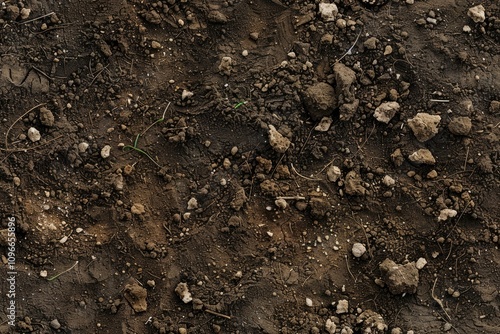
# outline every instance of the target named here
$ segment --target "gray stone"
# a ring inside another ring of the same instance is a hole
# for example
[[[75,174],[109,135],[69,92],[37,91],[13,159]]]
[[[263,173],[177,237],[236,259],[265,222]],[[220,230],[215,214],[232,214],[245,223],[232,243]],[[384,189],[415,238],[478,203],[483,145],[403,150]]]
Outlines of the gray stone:
[[[52,127],[54,124],[55,119],[53,113],[48,109],[44,107],[43,107],[41,108],[40,109],[40,120],[43,125],[48,127]]]
[[[400,107],[399,103],[394,101],[390,101],[392,102],[385,102],[383,103],[375,109],[374,115],[373,115],[377,121],[388,124],[398,111],[399,111]]]

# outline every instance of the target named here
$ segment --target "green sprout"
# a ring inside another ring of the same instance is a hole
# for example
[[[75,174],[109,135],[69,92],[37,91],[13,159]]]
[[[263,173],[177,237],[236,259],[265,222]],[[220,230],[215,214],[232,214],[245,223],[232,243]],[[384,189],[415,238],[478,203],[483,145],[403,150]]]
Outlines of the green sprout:
[[[234,109],[236,109],[242,106],[243,105],[247,104],[249,102],[247,101],[242,101],[238,103],[234,106]]]
[[[133,145],[127,145],[123,147],[123,151],[128,151],[133,150],[142,154],[149,158],[154,164],[160,168],[162,168],[153,158],[151,155],[142,149],[138,147],[138,143],[140,136],[142,136],[152,127],[156,124],[164,121],[166,112],[170,106],[171,102],[169,102],[163,113],[162,117],[158,119],[149,126],[141,133],[137,135]]]

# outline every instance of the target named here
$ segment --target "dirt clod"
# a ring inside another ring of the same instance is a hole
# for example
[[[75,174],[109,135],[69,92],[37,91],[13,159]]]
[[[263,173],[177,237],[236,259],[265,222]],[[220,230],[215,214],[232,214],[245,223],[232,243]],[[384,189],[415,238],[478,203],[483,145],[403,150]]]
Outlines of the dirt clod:
[[[323,117],[328,117],[332,113],[334,109],[338,107],[338,101],[336,97],[335,91],[333,87],[326,83],[322,82],[311,86],[307,88],[303,94],[303,98],[305,106],[309,113],[312,119],[319,120]]]
[[[125,285],[123,294],[125,298],[129,303],[133,310],[138,313],[147,311],[147,290],[141,286],[135,281]]]
[[[379,266],[382,273],[382,277],[390,292],[396,295],[406,293],[416,293],[419,281],[419,275],[418,270],[416,267],[415,262],[411,262],[404,265],[397,264],[393,261],[389,259],[385,259]]]
[[[438,132],[438,126],[442,118],[438,115],[433,115],[426,113],[419,113],[413,118],[408,120],[408,125],[411,129],[416,138],[421,142],[424,142],[434,137]]]

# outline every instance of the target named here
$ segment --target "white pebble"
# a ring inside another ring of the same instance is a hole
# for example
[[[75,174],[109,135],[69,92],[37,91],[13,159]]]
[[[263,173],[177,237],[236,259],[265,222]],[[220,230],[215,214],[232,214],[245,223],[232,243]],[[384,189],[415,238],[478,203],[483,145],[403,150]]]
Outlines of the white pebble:
[[[349,305],[347,300],[339,300],[337,305],[336,312],[338,314],[343,314],[348,313],[348,307]]]
[[[46,270],[41,270],[40,273],[40,277],[44,278],[48,276],[48,274]]]
[[[83,228],[79,227],[77,228],[76,229],[76,233],[81,233],[83,230]]]
[[[67,236],[63,236],[59,241],[59,243],[63,244],[67,242],[68,238]]]
[[[187,208],[188,210],[192,210],[198,208],[198,204],[197,199],[193,197],[193,198],[190,199],[187,204]]]
[[[242,54],[243,57],[247,57],[249,53],[248,50],[244,50],[243,49]]]
[[[101,157],[104,159],[108,158],[110,156],[111,146],[109,145],[105,145],[101,150]]]
[[[310,298],[306,298],[305,301],[306,301],[306,305],[309,307],[312,307],[313,306],[313,302]]]
[[[85,142],[82,142],[78,144],[78,149],[80,153],[85,153],[89,146],[89,144]]]
[[[354,257],[358,258],[362,256],[366,253],[366,248],[363,244],[359,243],[354,243],[352,249],[352,253]]]
[[[29,139],[33,142],[39,141],[41,138],[40,132],[36,129],[36,128],[32,127],[28,129],[28,131],[27,135]]]
[[[287,208],[288,205],[285,199],[281,198],[280,198],[275,201],[275,205],[279,208],[283,210]]]
[[[384,184],[385,185],[389,187],[393,186],[395,183],[395,181],[391,176],[388,175],[384,176],[384,177],[382,181]]]
[[[419,270],[423,269],[427,263],[427,260],[426,259],[421,257],[422,258],[419,258],[416,262],[416,268]]]

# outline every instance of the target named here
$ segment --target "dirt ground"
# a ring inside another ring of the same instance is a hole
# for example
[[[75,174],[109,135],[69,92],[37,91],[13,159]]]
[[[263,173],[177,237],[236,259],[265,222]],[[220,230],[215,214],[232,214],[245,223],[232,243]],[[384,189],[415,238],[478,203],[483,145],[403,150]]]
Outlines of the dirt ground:
[[[500,177],[499,160],[500,112],[500,2],[493,0],[477,2],[466,0],[337,0],[333,3],[307,0],[208,0],[6,1],[0,3],[0,248],[2,253],[0,333],[445,333],[500,333]]]

